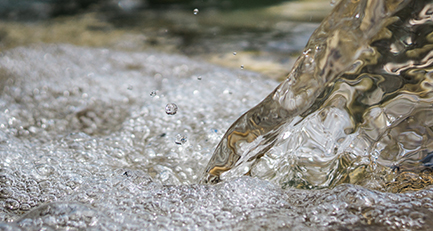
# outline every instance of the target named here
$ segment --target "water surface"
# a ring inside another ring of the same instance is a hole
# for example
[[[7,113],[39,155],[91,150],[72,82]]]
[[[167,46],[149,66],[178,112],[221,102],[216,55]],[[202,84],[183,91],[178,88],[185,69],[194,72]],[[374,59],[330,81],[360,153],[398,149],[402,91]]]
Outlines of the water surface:
[[[300,107],[309,108],[291,119],[286,118],[275,136],[257,136],[255,141],[237,146],[254,157],[254,147],[264,139],[270,139],[273,146],[261,158],[244,158],[232,174],[228,174],[216,185],[198,184],[215,149],[229,127],[241,115],[260,103],[279,83],[251,70],[245,62],[245,69],[223,67],[177,52],[162,52],[145,46],[134,49],[142,41],[133,35],[124,43],[84,45],[72,39],[72,44],[17,44],[0,54],[0,228],[6,230],[64,229],[153,230],[218,230],[222,229],[245,230],[346,230],[430,229],[433,215],[433,191],[430,186],[431,119],[430,61],[431,1],[401,1],[405,7],[386,8],[390,13],[371,28],[372,34],[352,37],[366,31],[357,27],[363,18],[371,17],[377,21],[384,11],[370,15],[365,3],[378,1],[360,1],[349,14],[342,14],[348,23],[334,27],[323,24],[324,33],[313,37],[302,56],[298,78],[308,80],[310,84],[293,88],[283,85],[281,93],[318,86],[324,93],[315,93],[310,97],[296,98]],[[175,103],[178,109],[175,115],[166,114],[166,104]],[[257,160],[248,177],[242,164]],[[235,59],[244,51],[230,49],[227,55]],[[318,85],[314,73],[327,79]],[[343,32],[345,37],[333,32],[352,27]],[[347,12],[349,5],[342,5],[341,12]],[[270,43],[275,40],[263,35]],[[296,104],[286,104],[286,110]],[[331,41],[342,41],[337,46]],[[320,75],[325,68],[328,74]],[[344,51],[336,56],[335,51]]]

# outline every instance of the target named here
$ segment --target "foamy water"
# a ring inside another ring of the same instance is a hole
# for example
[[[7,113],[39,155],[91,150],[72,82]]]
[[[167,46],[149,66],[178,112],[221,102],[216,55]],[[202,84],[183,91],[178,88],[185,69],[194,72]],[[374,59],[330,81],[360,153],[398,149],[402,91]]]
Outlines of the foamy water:
[[[235,118],[263,98],[277,83],[243,70],[228,70],[180,56],[154,53],[134,53],[76,47],[68,45],[50,45],[37,47],[20,48],[4,53],[0,60],[4,87],[1,99],[1,211],[2,229],[35,229],[86,228],[115,230],[136,229],[272,229],[287,228],[332,229],[340,227],[357,227],[372,223],[382,228],[391,227],[428,227],[433,210],[432,190],[426,189],[417,193],[403,194],[383,193],[352,185],[342,185],[334,189],[308,191],[290,188],[286,190],[266,181],[248,177],[237,178],[215,186],[208,186],[195,184],[224,130]],[[167,115],[164,108],[168,102],[176,103],[180,110],[174,115]],[[178,134],[186,136],[188,141],[181,145],[174,143]],[[151,92],[156,90],[157,94],[152,97]]]
[[[368,104],[375,100],[375,93],[366,88],[393,81],[362,82],[365,78],[352,77],[348,74],[341,78],[328,101],[316,101],[325,107],[307,114],[301,122],[299,117],[281,127],[279,135],[272,137],[275,145],[254,167],[250,177],[244,175],[243,165],[226,175],[223,182],[215,185],[203,185],[198,183],[216,147],[231,124],[243,113],[257,104],[279,84],[246,69],[227,69],[182,56],[152,52],[128,52],[105,49],[86,48],[60,44],[22,47],[2,53],[0,59],[0,192],[0,230],[57,230],[61,229],[116,230],[288,230],[391,230],[428,230],[433,224],[433,189],[429,185],[429,173],[410,171],[393,175],[391,166],[386,166],[386,156],[376,156],[363,152],[365,143],[352,142],[364,134],[373,135],[384,121],[370,118],[381,118],[375,110],[365,109],[367,122],[349,131],[343,129],[361,121],[353,114],[356,104],[350,104],[349,111],[338,107],[339,96],[354,97],[356,89]],[[400,131],[407,135],[427,130],[430,106],[423,105],[431,98],[427,90],[418,109],[410,111],[406,117],[416,121],[407,126],[396,117],[395,124],[383,126],[391,134],[371,147],[383,151],[389,142],[385,139]],[[358,165],[347,167],[344,151],[349,149],[355,153],[365,153],[365,159],[355,161]],[[363,165],[372,168],[378,165],[368,162],[372,155],[387,173],[374,170],[365,178]],[[415,136],[399,137],[403,152],[416,141]],[[411,64],[412,69],[429,69],[428,57],[426,62]],[[385,111],[406,113],[391,107],[393,98],[383,105]],[[398,185],[381,190],[372,190],[384,182]],[[404,88],[394,97],[411,95],[412,88]],[[428,76],[423,71],[424,81],[418,82],[422,88],[428,87]],[[238,146],[247,153],[257,143]],[[329,181],[337,176],[348,176],[349,181]],[[422,148],[428,150],[429,135],[427,131]],[[413,84],[402,75],[406,87]],[[392,193],[392,188],[408,193]],[[416,126],[418,121],[427,121],[421,126]],[[300,188],[323,188],[317,191]],[[409,46],[404,52],[418,48]],[[256,142],[261,142],[264,138],[259,136]],[[427,52],[418,52],[425,58]],[[340,171],[345,167],[351,171]],[[248,162],[248,156],[241,160]],[[327,142],[314,142],[319,139]]]

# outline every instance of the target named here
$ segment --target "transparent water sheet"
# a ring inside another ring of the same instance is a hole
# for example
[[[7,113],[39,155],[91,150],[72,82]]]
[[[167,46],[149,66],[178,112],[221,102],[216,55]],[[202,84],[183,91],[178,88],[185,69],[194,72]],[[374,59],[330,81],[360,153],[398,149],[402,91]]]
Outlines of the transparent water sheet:
[[[433,92],[431,74],[432,69],[431,48],[432,20],[431,13],[433,5],[431,1],[340,1],[332,13],[313,34],[303,53],[299,58],[288,78],[260,103],[242,116],[231,126],[216,149],[201,182],[214,183],[246,174],[269,180],[284,187],[315,188],[331,187],[343,183],[353,183],[381,190],[400,191],[395,180],[403,174],[431,172],[431,156],[433,152],[432,128]],[[421,188],[432,183],[430,174],[422,174],[424,182],[410,188]]]

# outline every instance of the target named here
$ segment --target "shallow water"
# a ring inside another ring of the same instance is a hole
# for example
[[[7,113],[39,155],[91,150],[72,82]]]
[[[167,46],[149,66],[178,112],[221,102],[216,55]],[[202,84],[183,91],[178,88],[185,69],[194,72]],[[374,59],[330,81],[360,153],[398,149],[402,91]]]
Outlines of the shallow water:
[[[216,185],[197,184],[215,148],[227,129],[240,115],[258,103],[279,84],[245,68],[229,69],[177,55],[146,51],[134,52],[74,46],[65,44],[53,45],[48,44],[15,48],[2,53],[0,59],[0,156],[0,230],[66,229],[149,230],[173,229],[178,230],[215,230],[222,229],[245,230],[275,230],[279,229],[308,230],[420,229],[427,230],[433,225],[433,191],[428,172],[407,171],[399,174],[388,170],[391,166],[377,170],[377,178],[365,176],[362,165],[346,173],[352,181],[340,181],[328,187],[326,179],[334,165],[314,166],[295,175],[294,181],[284,184],[265,175],[250,177],[235,174]],[[356,129],[350,133],[341,128],[352,124],[350,114],[340,108],[321,109],[324,113],[312,113],[299,124],[288,124],[269,154],[284,153],[289,156],[292,142],[299,142],[297,151],[309,154],[311,150],[305,151],[313,144],[320,150],[331,150],[330,162],[343,155],[333,145],[333,140],[342,136],[351,141],[359,137]],[[370,92],[358,84],[342,78],[340,89],[346,84],[361,91]],[[166,114],[166,105],[175,103],[179,109],[172,115]],[[281,179],[291,174],[289,169],[275,167]],[[327,137],[328,143],[315,143],[308,139],[314,136]],[[299,166],[312,164],[308,156],[299,155],[305,162],[292,163]],[[338,143],[348,148],[364,147],[348,142]],[[292,133],[308,134],[302,139],[294,139]],[[384,175],[391,187],[380,187]],[[327,125],[326,133],[316,127],[321,124]],[[329,97],[331,102],[338,102],[337,97]],[[366,178],[371,184],[356,180]],[[312,186],[323,189],[304,190]],[[315,177],[306,178],[313,172]]]

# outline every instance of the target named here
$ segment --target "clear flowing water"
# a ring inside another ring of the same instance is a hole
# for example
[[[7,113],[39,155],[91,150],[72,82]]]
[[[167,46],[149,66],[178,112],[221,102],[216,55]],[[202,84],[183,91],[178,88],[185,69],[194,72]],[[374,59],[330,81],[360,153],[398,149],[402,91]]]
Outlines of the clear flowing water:
[[[432,41],[433,29],[432,20],[433,2],[426,1],[341,1],[330,15],[313,34],[303,53],[298,60],[288,78],[259,104],[240,117],[230,128],[218,146],[207,168],[202,181],[206,183],[214,183],[246,174],[269,180],[283,187],[292,186],[300,188],[317,188],[334,186],[343,183],[353,183],[381,190],[401,191],[393,182],[408,172],[423,173],[424,182],[417,188],[429,185],[433,151],[433,120]]]
[[[60,229],[131,230],[269,230],[286,229],[301,230],[429,229],[433,224],[433,191],[430,171],[432,146],[432,114],[431,43],[433,2],[429,1],[342,1],[313,36],[288,79],[277,87],[278,83],[243,69],[226,69],[182,56],[150,52],[129,52],[62,45],[42,45],[17,48],[2,53],[0,59],[0,230],[56,230]],[[231,157],[232,165],[216,163],[212,155],[220,139],[232,148],[230,152],[221,152],[221,143],[216,152]],[[214,185],[200,184],[205,168],[222,183]],[[226,130],[240,114],[257,105],[234,124],[224,136]],[[166,107],[175,104],[177,108],[176,113],[167,114]],[[246,132],[244,124],[256,126]],[[276,87],[271,96],[264,97]]]

